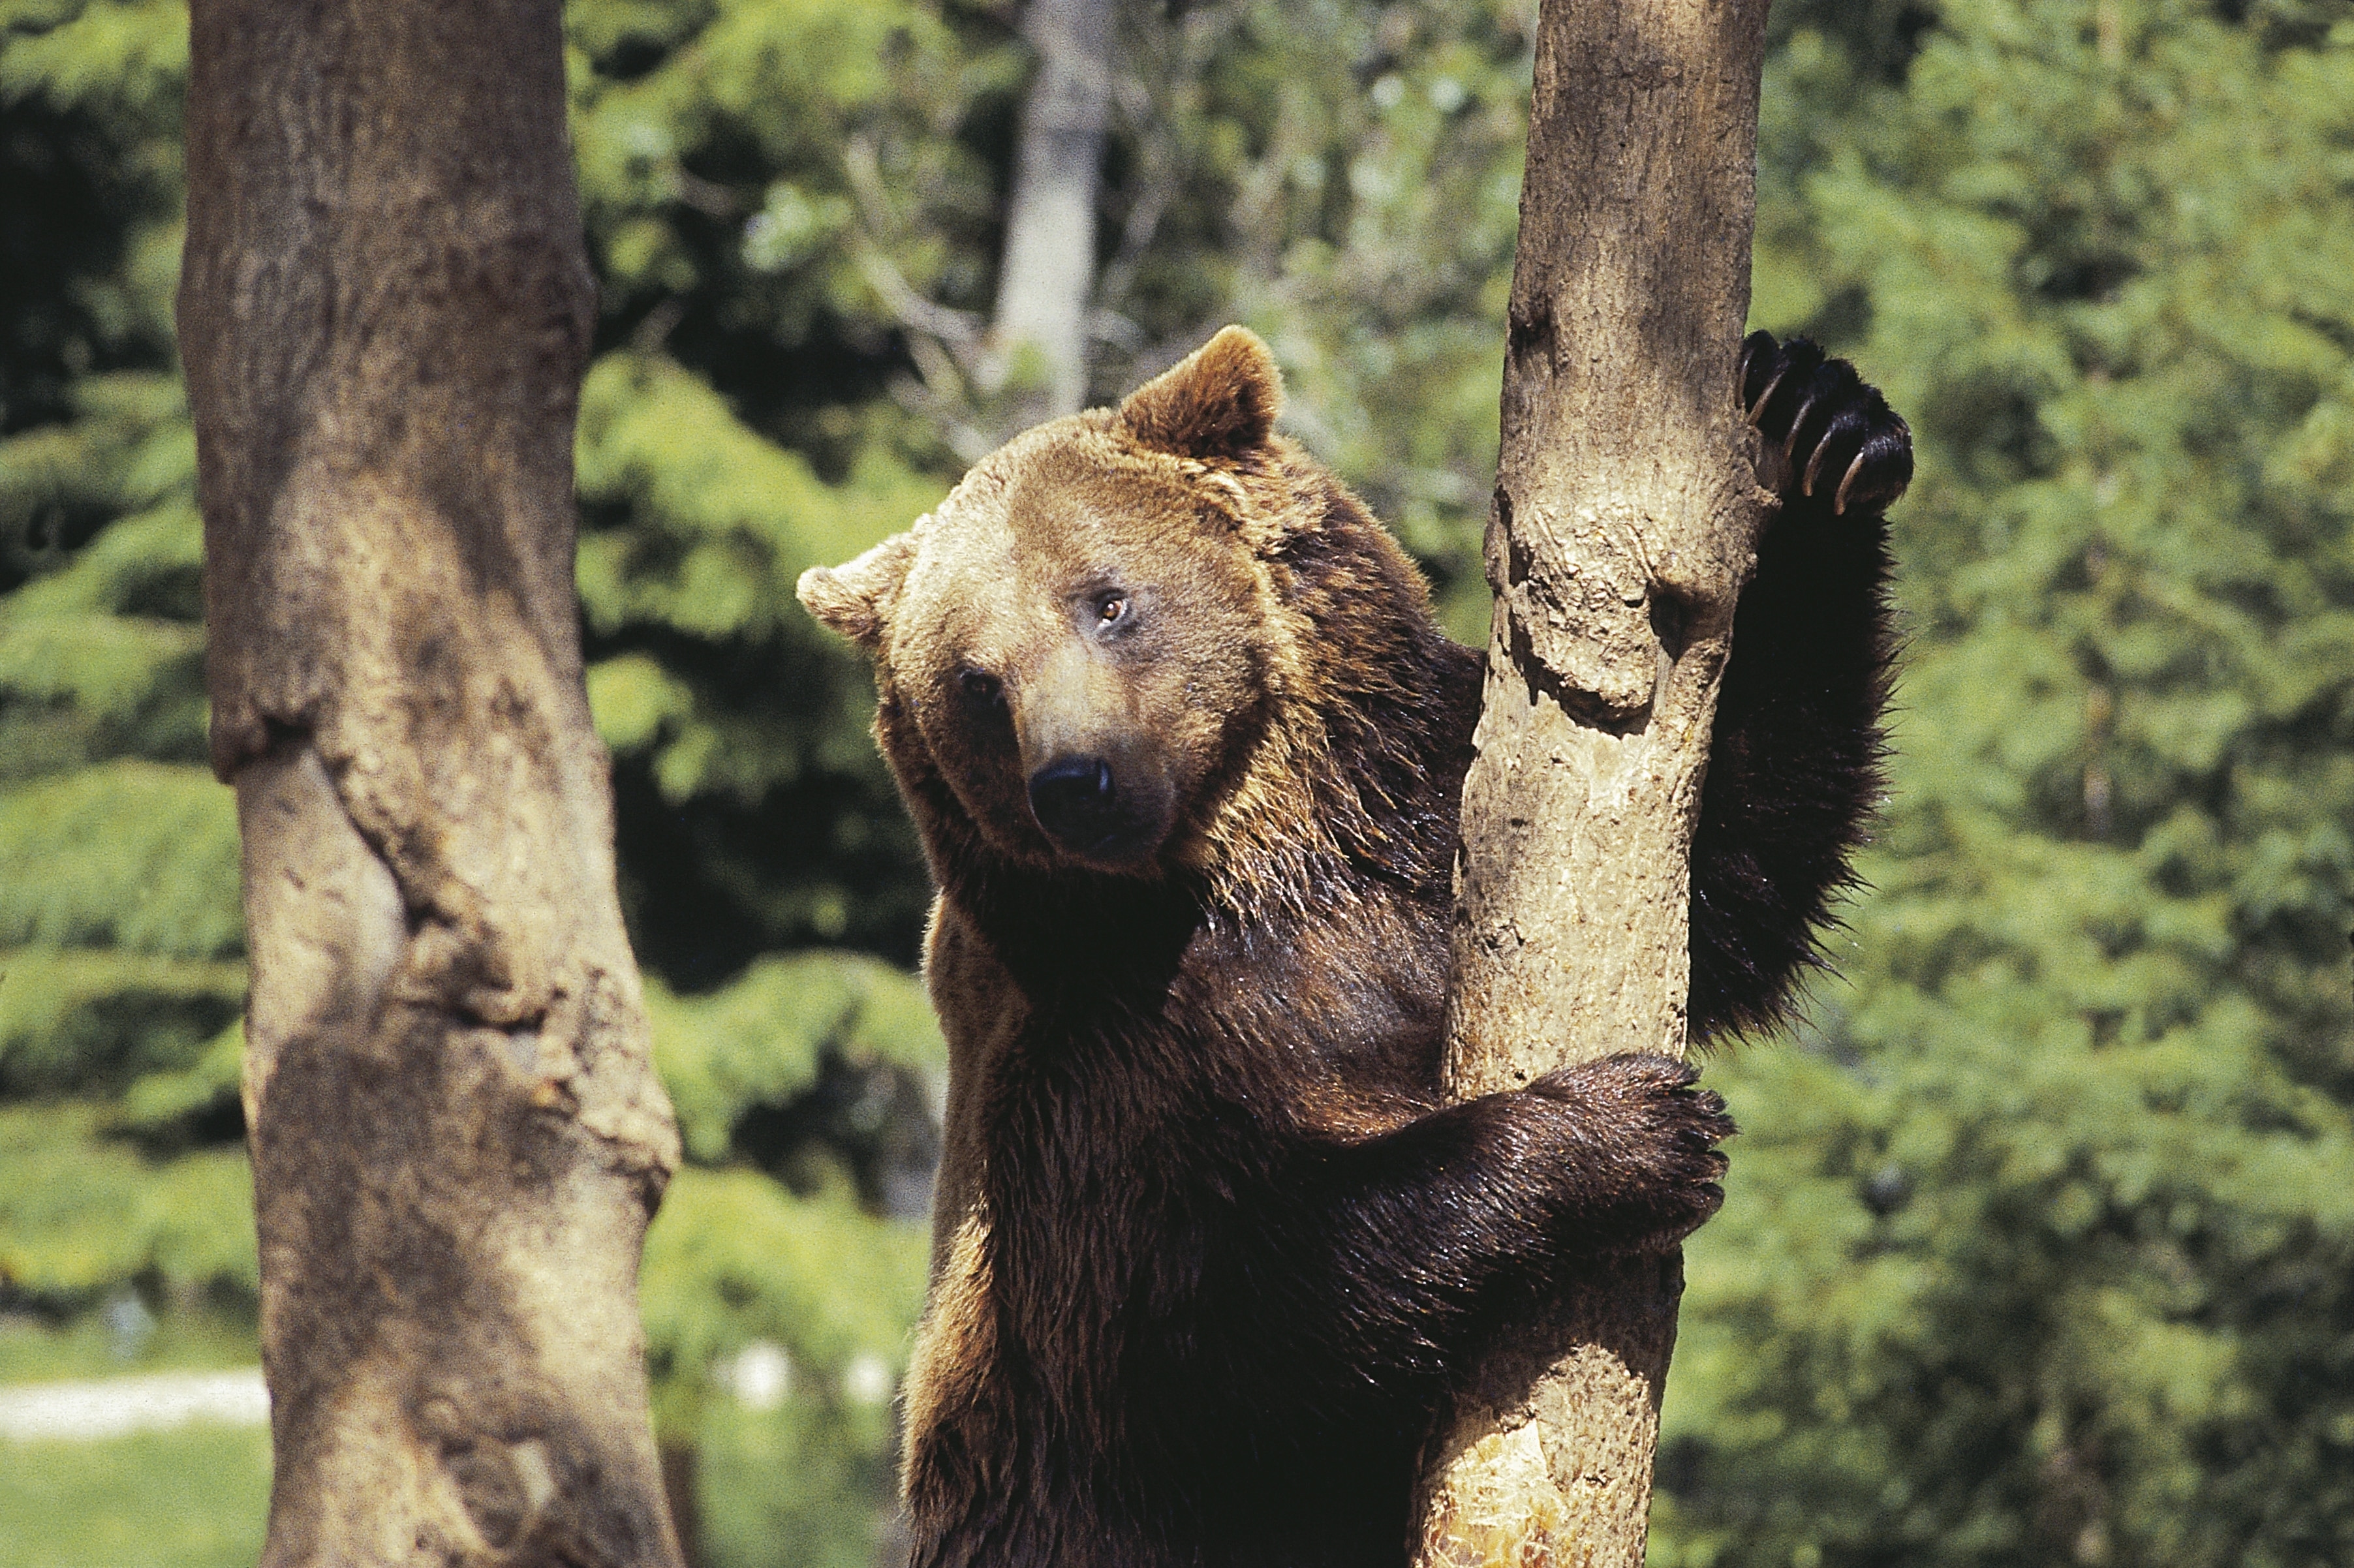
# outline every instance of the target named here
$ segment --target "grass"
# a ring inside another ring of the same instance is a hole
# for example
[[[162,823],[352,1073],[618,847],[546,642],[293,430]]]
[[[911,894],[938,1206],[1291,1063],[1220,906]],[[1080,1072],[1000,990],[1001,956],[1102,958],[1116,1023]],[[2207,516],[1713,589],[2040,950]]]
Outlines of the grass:
[[[263,1540],[270,1471],[269,1436],[263,1428],[189,1427],[90,1443],[0,1441],[0,1563],[16,1568],[247,1568],[259,1558]]]
[[[0,1565],[21,1568],[251,1568],[262,1546],[271,1469],[267,1429],[194,1425],[95,1442],[0,1441]],[[259,1357],[250,1324],[196,1312],[165,1314],[128,1346],[92,1312],[65,1326],[52,1326],[16,1314],[0,1316],[0,1385],[252,1365]]]
[[[270,1483],[270,1446],[265,1429],[196,1425],[96,1442],[0,1442],[0,1568],[251,1568],[262,1546]],[[702,1424],[700,1458],[704,1568],[866,1568],[875,1559],[877,1520],[890,1495],[886,1411],[830,1409],[791,1402],[777,1413],[756,1414],[717,1402]]]

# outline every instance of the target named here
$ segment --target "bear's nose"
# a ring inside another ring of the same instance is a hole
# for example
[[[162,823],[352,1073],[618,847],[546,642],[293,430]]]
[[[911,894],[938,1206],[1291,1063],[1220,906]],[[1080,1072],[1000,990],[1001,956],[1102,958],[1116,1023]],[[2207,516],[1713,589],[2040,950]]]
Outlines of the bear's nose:
[[[1120,806],[1115,776],[1108,762],[1092,756],[1059,758],[1036,771],[1028,781],[1028,794],[1034,814],[1042,829],[1062,847],[1082,853],[1098,850],[1129,825]]]

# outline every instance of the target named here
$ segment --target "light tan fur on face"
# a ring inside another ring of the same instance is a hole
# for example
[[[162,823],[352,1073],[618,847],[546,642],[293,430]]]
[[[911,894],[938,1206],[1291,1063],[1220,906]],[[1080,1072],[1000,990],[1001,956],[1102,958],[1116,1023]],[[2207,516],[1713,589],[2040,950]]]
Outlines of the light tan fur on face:
[[[829,623],[864,632],[867,606],[876,607],[874,646],[885,715],[916,739],[972,825],[998,853],[1025,863],[1049,864],[1060,855],[1032,818],[1025,781],[1060,754],[1100,756],[1114,765],[1126,800],[1156,813],[1162,828],[1143,862],[1097,867],[1147,875],[1161,848],[1182,861],[1213,780],[1235,772],[1229,754],[1267,706],[1272,669],[1284,657],[1264,574],[1234,547],[1229,491],[1200,485],[1166,455],[1136,449],[1099,414],[1057,422],[1018,440],[990,459],[905,541],[903,577],[886,588],[864,581],[846,596],[842,579],[875,559],[872,555],[809,588]],[[1128,596],[1134,627],[1129,640],[1107,648],[1082,630],[1091,597],[1117,588]],[[961,683],[978,675],[999,683],[1005,722],[978,709]]]
[[[1122,749],[1122,769],[1158,779],[1180,802],[1154,866],[1207,873],[1217,902],[1248,920],[1292,905],[1360,813],[1355,802],[1319,789],[1330,745],[1313,695],[1330,690],[1330,673],[1315,662],[1333,643],[1296,604],[1288,559],[1299,541],[1325,526],[1331,493],[1300,479],[1322,471],[1271,429],[1281,384],[1263,344],[1241,328],[1226,328],[1192,358],[1138,390],[1122,406],[1052,422],[1023,434],[976,466],[930,516],[841,569],[804,575],[801,595],[821,620],[875,654],[885,709],[877,726],[919,738],[932,767],[995,851],[1036,865],[1056,857],[1030,816],[1021,783],[1038,758],[1013,749],[986,756],[951,690],[958,670],[975,666],[1005,680],[1014,707],[1067,635],[1064,599],[1104,567],[1145,562],[1172,602],[1239,608],[1225,625],[1193,625],[1152,672],[1165,690],[1128,689],[1110,701],[1100,680],[1086,682]],[[1394,570],[1414,579],[1401,554]]]
[[[797,585],[797,596],[819,622],[873,653],[878,648],[891,609],[916,554],[916,542],[929,521],[928,516],[906,532],[886,540],[843,566],[832,568],[816,567],[804,571]]]

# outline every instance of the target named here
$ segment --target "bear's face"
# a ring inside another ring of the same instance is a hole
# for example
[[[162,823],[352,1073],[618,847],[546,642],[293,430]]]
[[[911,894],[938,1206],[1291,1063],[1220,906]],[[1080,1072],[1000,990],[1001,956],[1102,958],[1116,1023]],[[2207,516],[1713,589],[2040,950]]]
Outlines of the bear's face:
[[[991,853],[1018,863],[1148,876],[1193,858],[1193,832],[1238,774],[1264,721],[1277,652],[1269,641],[1277,618],[1259,553],[1236,542],[1250,527],[1241,493],[1219,464],[1267,441],[1278,393],[1272,364],[1257,339],[1231,328],[1193,358],[1137,393],[1117,412],[1078,415],[1030,430],[978,464],[934,514],[845,567],[805,574],[799,595],[822,622],[864,646],[875,660],[883,746],[911,795],[936,779]]]

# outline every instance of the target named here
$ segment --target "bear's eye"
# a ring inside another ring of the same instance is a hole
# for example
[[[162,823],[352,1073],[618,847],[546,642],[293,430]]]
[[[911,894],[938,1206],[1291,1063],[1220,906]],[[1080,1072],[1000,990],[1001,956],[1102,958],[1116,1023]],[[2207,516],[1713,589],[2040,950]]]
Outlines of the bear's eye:
[[[1123,591],[1113,591],[1099,595],[1095,605],[1098,627],[1108,626],[1120,620],[1129,614],[1130,607],[1129,597]]]
[[[998,677],[980,670],[967,669],[960,673],[960,684],[964,694],[976,704],[993,706],[1002,705],[1002,684]]]

